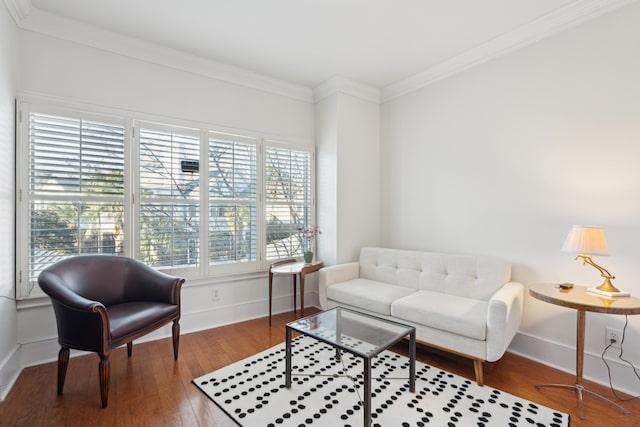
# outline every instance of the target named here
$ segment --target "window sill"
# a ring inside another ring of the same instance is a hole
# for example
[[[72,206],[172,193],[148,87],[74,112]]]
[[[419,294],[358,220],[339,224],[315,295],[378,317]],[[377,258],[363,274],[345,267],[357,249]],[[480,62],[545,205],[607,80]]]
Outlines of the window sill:
[[[226,275],[203,277],[187,277],[183,288],[191,288],[214,285],[224,283],[228,283],[259,279],[266,279],[269,271],[255,271],[257,272],[245,273],[239,273]],[[41,294],[41,292],[38,288],[38,294],[16,300],[17,310],[25,310],[42,307],[50,306],[51,304],[48,296]]]

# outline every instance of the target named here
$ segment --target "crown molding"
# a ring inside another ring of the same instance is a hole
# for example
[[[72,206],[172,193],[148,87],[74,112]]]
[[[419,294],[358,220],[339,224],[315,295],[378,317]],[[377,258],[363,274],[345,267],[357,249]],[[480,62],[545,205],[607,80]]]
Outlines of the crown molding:
[[[367,101],[379,103],[389,101],[486,62],[529,45],[587,21],[639,0],[577,0],[530,23],[504,34],[448,60],[433,66],[419,73],[380,89],[341,77],[334,77],[313,89],[264,75],[234,66],[101,29],[55,15],[33,7],[31,0],[4,0],[9,12],[20,29],[39,33],[143,61],[274,94],[309,103],[317,102],[335,93],[347,94]]]
[[[5,4],[16,24],[16,25],[20,26],[20,22],[21,22],[30,14],[33,9],[33,6],[31,0],[4,0]]]
[[[318,102],[323,99],[336,93],[340,93],[352,96],[369,102],[380,103],[381,92],[378,88],[366,85],[359,82],[338,76],[335,76],[313,89],[314,101]]]
[[[431,84],[498,57],[517,50],[570,28],[629,4],[637,2],[639,0],[577,0],[530,23],[502,35],[415,75],[382,88],[381,93],[381,101],[386,102],[420,89]]]
[[[6,5],[19,28],[106,51],[146,62],[152,63],[241,86],[291,98],[298,101],[313,103],[313,92],[311,88],[267,76],[238,67],[141,40],[102,29],[44,11],[33,7],[30,0],[5,0]]]

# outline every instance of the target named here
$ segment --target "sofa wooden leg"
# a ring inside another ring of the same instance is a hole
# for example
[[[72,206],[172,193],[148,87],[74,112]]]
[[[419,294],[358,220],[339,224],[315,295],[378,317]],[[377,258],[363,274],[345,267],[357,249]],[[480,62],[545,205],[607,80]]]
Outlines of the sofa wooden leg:
[[[127,351],[128,357],[131,357],[132,355],[132,344],[133,344],[132,342],[128,342],[127,345]]]
[[[180,328],[179,321],[178,319],[174,319],[172,328],[173,346],[174,356],[174,360],[178,360],[179,345],[180,333]]]
[[[69,359],[70,352],[69,348],[61,347],[58,357],[58,370],[57,387],[57,391],[58,395],[62,395],[63,391]]]
[[[474,359],[474,370],[477,383],[480,387],[484,385],[483,376],[483,364],[482,360]]]
[[[102,408],[106,408],[108,401],[109,386],[110,374],[110,363],[108,354],[100,354],[99,372],[100,388],[102,404]]]

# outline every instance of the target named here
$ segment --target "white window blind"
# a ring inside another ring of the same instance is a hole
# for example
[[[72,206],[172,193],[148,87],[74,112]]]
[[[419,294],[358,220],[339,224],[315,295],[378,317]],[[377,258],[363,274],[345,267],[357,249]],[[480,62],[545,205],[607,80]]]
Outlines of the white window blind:
[[[38,101],[19,99],[16,135],[16,246],[17,296],[21,299],[43,295],[37,287],[37,277],[44,268],[66,257],[83,254],[108,254],[134,257],[154,267],[189,279],[264,271],[274,259],[302,256],[304,248],[300,229],[313,223],[313,146],[263,139],[252,131],[245,135],[202,127],[156,122],[147,114],[147,121],[139,120],[128,112],[100,107],[87,112],[84,105],[46,100]]]
[[[304,242],[300,230],[310,226],[312,214],[312,152],[267,145],[265,149],[266,249],[266,256],[268,260],[301,255],[305,251]]]
[[[73,255],[92,253],[122,254],[124,250],[123,229],[124,182],[124,125],[98,119],[89,119],[68,111],[65,115],[30,113],[28,117],[29,151],[28,179],[29,203],[29,246],[28,280],[34,282],[41,270],[51,263]]]
[[[222,134],[209,133],[209,234],[209,263],[216,264],[256,261],[258,240],[256,216],[257,210],[257,140]]]
[[[195,266],[199,265],[200,241],[200,222],[199,203],[200,181],[199,167],[200,151],[200,139],[198,130],[140,123],[138,132],[140,192],[139,223],[139,256],[141,260],[155,267],[180,267]]]

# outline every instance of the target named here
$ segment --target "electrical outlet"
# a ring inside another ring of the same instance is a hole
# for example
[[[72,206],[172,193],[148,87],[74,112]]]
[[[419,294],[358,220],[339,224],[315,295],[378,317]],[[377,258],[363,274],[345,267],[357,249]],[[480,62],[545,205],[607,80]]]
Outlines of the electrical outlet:
[[[615,341],[612,345],[613,348],[620,348],[622,337],[622,332],[620,329],[616,329],[611,327],[606,327],[605,332],[605,344],[607,345],[611,344],[612,340],[616,340]]]
[[[213,302],[221,300],[220,299],[219,291],[217,288],[213,288],[211,292],[211,299]]]

